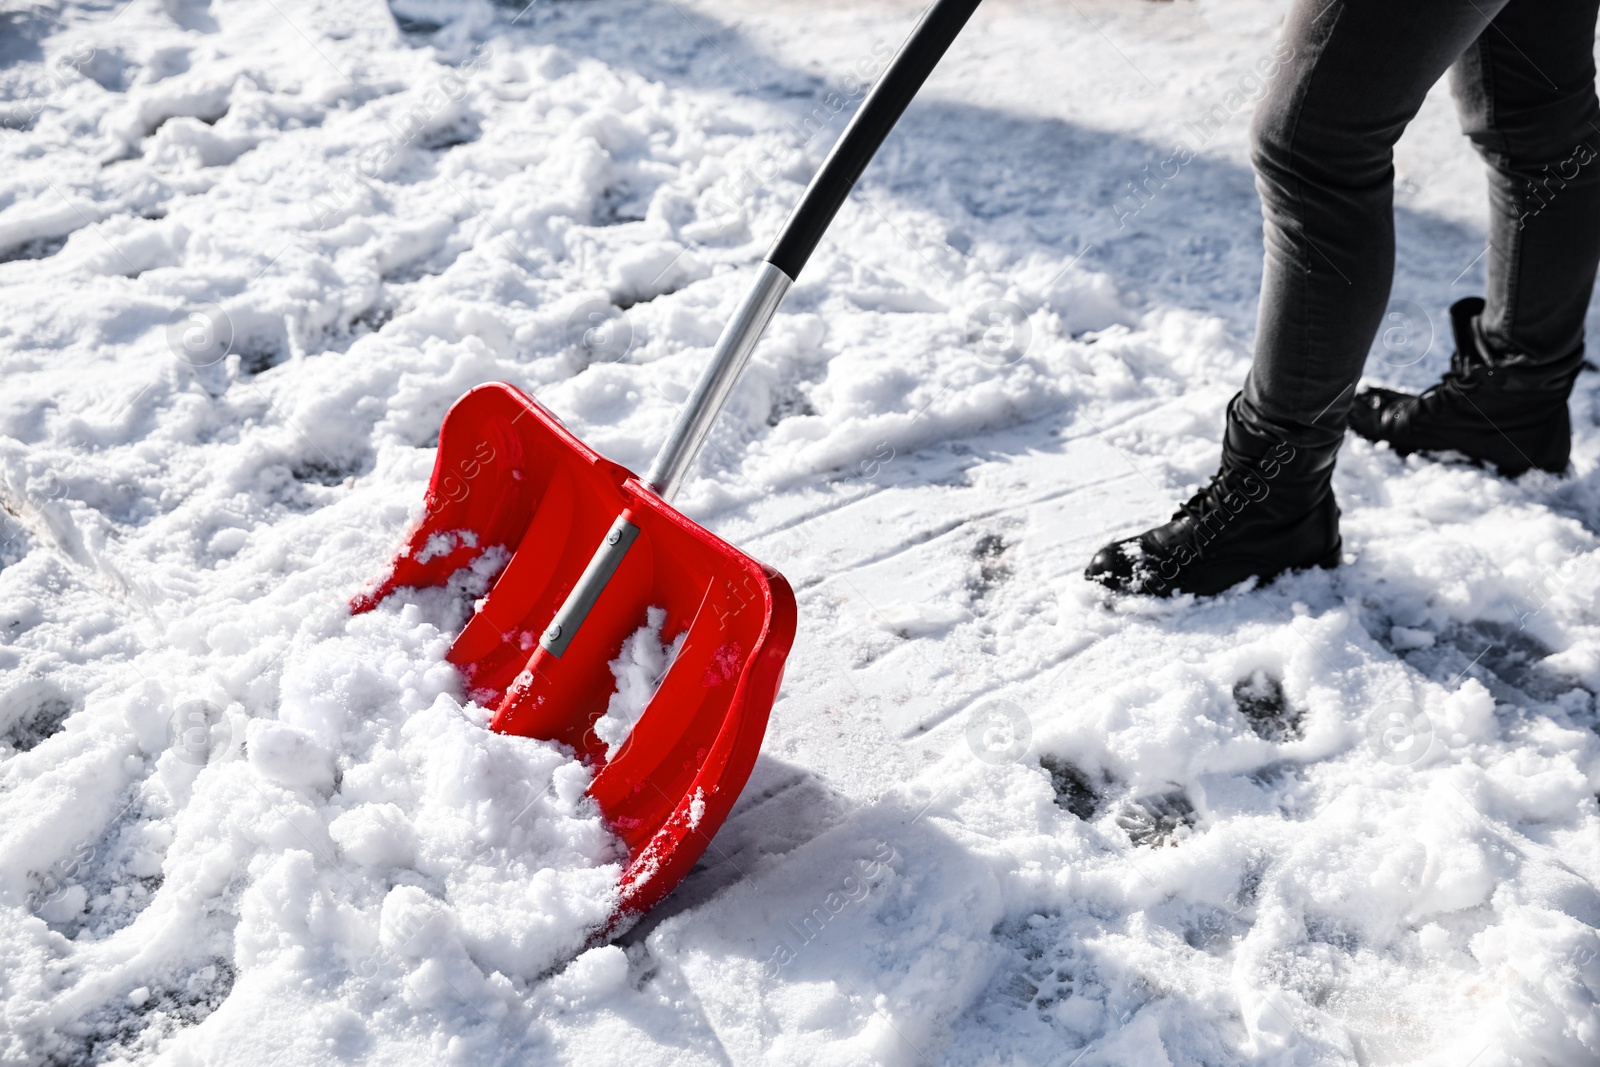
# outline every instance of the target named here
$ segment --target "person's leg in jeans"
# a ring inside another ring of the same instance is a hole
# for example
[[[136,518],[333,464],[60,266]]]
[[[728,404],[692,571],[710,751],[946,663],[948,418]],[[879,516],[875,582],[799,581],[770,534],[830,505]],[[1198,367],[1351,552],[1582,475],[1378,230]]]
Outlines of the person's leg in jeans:
[[[1458,351],[1450,375],[1420,398],[1376,388],[1360,395],[1351,413],[1352,429],[1366,437],[1390,442],[1398,451],[1451,450],[1494,463],[1503,473],[1516,475],[1532,466],[1559,473],[1566,468],[1571,444],[1566,400],[1582,360],[1583,325],[1600,257],[1600,102],[1596,102],[1593,45],[1599,0],[1534,3],[1512,0],[1452,67],[1452,86],[1464,129],[1488,164],[1490,216],[1486,299],[1463,299],[1451,310]]]
[[[1285,32],[1296,53],[1255,116],[1253,158],[1263,207],[1265,260],[1254,363],[1234,412],[1252,431],[1312,449],[1338,448],[1355,386],[1388,302],[1394,262],[1393,147],[1430,89],[1482,32],[1507,0],[1334,0],[1301,0],[1293,9]]]
[[[1181,507],[1171,522],[1100,550],[1085,575],[1113,588],[1141,592],[1217,592],[1253,575],[1265,579],[1292,567],[1335,564],[1339,557],[1338,512],[1330,489],[1331,470],[1365,357],[1385,309],[1393,268],[1392,147],[1432,86],[1479,35],[1507,0],[1297,0],[1285,29],[1290,51],[1255,119],[1253,153],[1263,208],[1266,253],[1255,358],[1243,392],[1230,405],[1221,469],[1210,485]]]

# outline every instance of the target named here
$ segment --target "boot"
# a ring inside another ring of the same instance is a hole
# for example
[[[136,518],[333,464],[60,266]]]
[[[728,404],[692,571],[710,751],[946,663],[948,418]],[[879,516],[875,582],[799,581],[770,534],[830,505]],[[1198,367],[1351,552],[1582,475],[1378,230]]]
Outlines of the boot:
[[[1239,397],[1230,406],[1220,470],[1207,486],[1182,505],[1168,523],[1101,549],[1089,564],[1084,576],[1118,591],[1166,596],[1178,591],[1211,596],[1253,576],[1265,583],[1287,570],[1312,566],[1334,567],[1340,559],[1339,513],[1330,485],[1337,444],[1321,449],[1296,448],[1284,442],[1267,439],[1247,428],[1233,413]]]
[[[1388,441],[1397,454],[1455,451],[1479,463],[1493,464],[1504,477],[1515,477],[1534,467],[1559,475],[1567,468],[1570,451],[1570,425],[1567,401],[1583,361],[1583,346],[1554,363],[1533,363],[1520,353],[1499,357],[1486,344],[1477,320],[1485,305],[1481,297],[1458,300],[1450,310],[1456,347],[1451,368],[1439,383],[1417,396],[1376,387],[1356,395],[1350,416],[1350,429],[1371,441]]]

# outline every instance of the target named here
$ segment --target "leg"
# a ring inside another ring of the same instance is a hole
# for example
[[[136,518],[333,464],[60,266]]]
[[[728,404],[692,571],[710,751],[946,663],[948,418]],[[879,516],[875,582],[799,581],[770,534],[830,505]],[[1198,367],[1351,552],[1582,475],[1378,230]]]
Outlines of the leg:
[[[1463,128],[1489,166],[1490,215],[1486,305],[1478,324],[1490,351],[1501,357],[1519,353],[1538,365],[1558,361],[1582,344],[1583,325],[1600,257],[1600,108],[1595,91],[1594,37],[1599,0],[1549,0],[1539,4],[1513,0],[1456,63],[1451,80]]]
[[[1458,452],[1516,477],[1533,467],[1558,474],[1567,468],[1570,452],[1568,396],[1582,362],[1583,325],[1600,257],[1600,109],[1595,96],[1593,47],[1598,0],[1511,0],[1453,67],[1452,84],[1464,128],[1489,166],[1490,214],[1486,299],[1467,298],[1450,309],[1456,349],[1449,374],[1420,397],[1375,387],[1360,394],[1350,413],[1350,427],[1362,436],[1389,443],[1396,452]]]
[[[1357,379],[1384,309],[1393,270],[1392,147],[1432,86],[1475,39],[1507,0],[1297,0],[1286,29],[1282,67],[1256,119],[1254,155],[1263,207],[1266,253],[1255,360],[1244,390],[1230,407],[1220,472],[1165,524],[1105,547],[1090,562],[1085,576],[1119,591],[1217,593],[1247,578],[1269,579],[1287,569],[1338,563],[1342,545],[1330,477]]]
[[[1312,448],[1338,448],[1357,380],[1386,305],[1393,273],[1393,146],[1433,85],[1482,32],[1507,0],[1298,0],[1286,26],[1286,43],[1294,49],[1255,118],[1253,155],[1264,216],[1265,261],[1255,358],[1235,415],[1261,435]]]

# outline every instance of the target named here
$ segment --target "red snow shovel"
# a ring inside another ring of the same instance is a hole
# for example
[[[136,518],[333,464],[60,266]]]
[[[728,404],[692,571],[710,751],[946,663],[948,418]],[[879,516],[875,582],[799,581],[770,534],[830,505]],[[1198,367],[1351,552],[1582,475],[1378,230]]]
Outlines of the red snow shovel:
[[[383,579],[351,604],[364,612],[401,587],[439,586],[492,549],[510,558],[448,654],[476,700],[495,709],[491,729],[569,744],[595,771],[588,793],[629,852],[609,933],[617,932],[662,899],[693,868],[740,793],[756,759],[797,624],[794,597],[783,576],[718,538],[668,505],[766,326],[860,174],[979,1],[937,0],[922,17],[811,182],[727,326],[664,447],[643,479],[589,449],[544,408],[508,383],[477,386],[454,404],[443,423],[424,516]],[[610,755],[593,729],[616,687],[609,666],[651,607],[664,609],[663,642],[685,635],[680,649],[623,745]]]

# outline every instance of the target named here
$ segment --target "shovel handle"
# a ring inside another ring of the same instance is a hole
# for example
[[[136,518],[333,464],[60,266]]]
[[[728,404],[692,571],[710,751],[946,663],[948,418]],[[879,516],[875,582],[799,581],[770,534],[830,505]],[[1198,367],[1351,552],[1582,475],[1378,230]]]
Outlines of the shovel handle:
[[[791,278],[796,280],[850,191],[920,88],[978,6],[979,0],[934,0],[880,77],[815,175],[767,255],[765,260]]]
[[[710,361],[645,478],[645,484],[665,500],[671,500],[697,455],[760,337],[865,168],[981,0],[934,0],[863,102],[809,184],[768,253],[755,282],[721,333]]]

